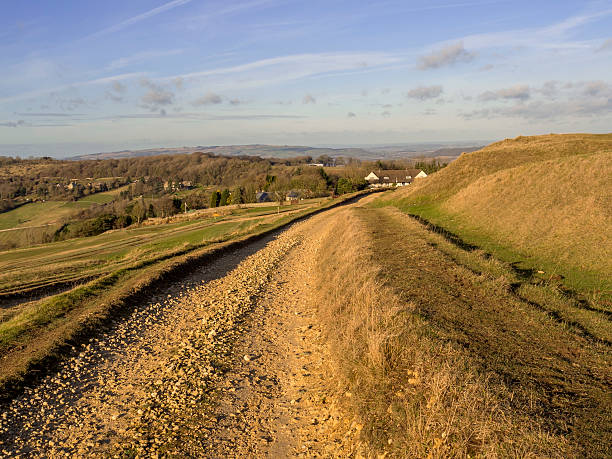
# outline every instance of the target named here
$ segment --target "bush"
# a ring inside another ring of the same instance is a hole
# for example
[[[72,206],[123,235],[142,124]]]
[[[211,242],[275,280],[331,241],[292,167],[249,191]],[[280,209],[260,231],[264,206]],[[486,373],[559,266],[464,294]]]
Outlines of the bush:
[[[56,231],[53,238],[55,241],[79,237],[86,237],[98,235],[112,229],[128,227],[134,221],[130,215],[123,215],[119,217],[112,214],[108,214],[78,222],[64,224],[61,228]]]

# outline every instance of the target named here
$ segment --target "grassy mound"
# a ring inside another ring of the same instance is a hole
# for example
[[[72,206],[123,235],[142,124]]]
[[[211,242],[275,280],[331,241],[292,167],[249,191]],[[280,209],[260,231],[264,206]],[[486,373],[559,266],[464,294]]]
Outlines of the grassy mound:
[[[541,277],[558,279],[560,275],[572,289],[593,294],[592,299],[606,301],[612,287],[612,237],[612,135],[567,134],[516,138],[494,143],[476,152],[465,154],[446,168],[409,188],[397,192],[382,202],[421,217],[502,258],[545,273]]]

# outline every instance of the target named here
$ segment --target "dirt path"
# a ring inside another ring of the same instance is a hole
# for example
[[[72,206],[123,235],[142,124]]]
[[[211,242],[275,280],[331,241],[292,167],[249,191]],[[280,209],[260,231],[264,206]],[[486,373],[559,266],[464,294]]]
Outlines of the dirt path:
[[[317,318],[311,283],[311,245],[300,244],[287,257],[263,293],[254,312],[246,334],[237,342],[232,369],[226,376],[225,387],[220,388],[219,405],[206,425],[207,435],[212,440],[208,451],[212,457],[233,457],[266,456],[270,457],[311,456],[346,457],[355,453],[357,426],[343,416],[330,383],[329,351],[322,336],[322,330]]]
[[[333,456],[346,455],[353,451],[359,426],[343,417],[339,402],[335,400],[330,371],[327,365],[328,350],[322,339],[308,280],[313,261],[312,245],[309,240],[324,223],[326,213],[297,224],[278,236],[236,251],[219,262],[189,276],[183,282],[172,285],[81,348],[59,370],[0,411],[0,456],[57,457],[83,457],[115,455],[221,457],[316,455]]]

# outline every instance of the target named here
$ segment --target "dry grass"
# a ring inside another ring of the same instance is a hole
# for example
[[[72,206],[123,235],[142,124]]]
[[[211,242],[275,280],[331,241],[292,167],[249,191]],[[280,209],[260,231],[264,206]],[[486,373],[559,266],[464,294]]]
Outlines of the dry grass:
[[[610,180],[612,173],[612,134],[599,135],[572,134],[516,138],[495,143],[479,151],[463,155],[448,167],[409,188],[398,191],[386,202],[412,214],[416,214],[507,260],[523,262],[528,267],[565,277],[567,285],[586,294],[594,301],[610,295],[612,264],[612,191]]]
[[[546,252],[561,264],[570,264],[582,269],[589,269],[600,272],[612,273],[612,192],[611,177],[612,151],[521,165],[481,177],[456,193],[442,205],[442,210],[455,213],[488,229],[522,251]]]
[[[338,367],[345,389],[351,393],[352,405],[364,424],[364,435],[371,447],[372,456],[385,451],[396,457],[566,457],[574,455],[571,446],[564,437],[549,432],[537,421],[513,409],[509,404],[514,394],[506,386],[479,369],[465,348],[452,341],[438,339],[431,323],[418,313],[418,307],[410,299],[402,298],[389,286],[375,257],[371,233],[355,211],[347,209],[336,217],[322,238],[319,251],[318,281],[320,285],[320,313],[335,351]]]
[[[415,186],[405,190],[410,193],[414,192],[419,195],[428,195],[436,199],[447,197],[481,177],[498,171],[536,162],[583,155],[612,150],[612,134],[568,134],[558,135],[553,134],[548,135],[525,137],[519,137],[494,143],[478,151],[462,155],[448,167],[431,176],[426,180],[415,182]],[[580,170],[575,170],[573,175],[580,178]]]

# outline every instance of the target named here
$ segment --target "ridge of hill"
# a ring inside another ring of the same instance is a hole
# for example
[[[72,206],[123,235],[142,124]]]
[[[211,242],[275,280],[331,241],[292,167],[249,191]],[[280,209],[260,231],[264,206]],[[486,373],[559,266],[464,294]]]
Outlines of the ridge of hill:
[[[380,203],[395,206],[411,214],[416,215],[457,235],[464,240],[507,260],[538,271],[550,280],[564,278],[564,283],[574,289],[588,294],[595,299],[610,296],[612,285],[612,241],[609,236],[612,232],[612,134],[553,134],[540,136],[519,137],[494,143],[476,152],[464,154],[446,168],[409,188],[397,192]]]
[[[249,145],[209,146],[180,147],[170,148],[157,148],[137,150],[125,150],[114,152],[97,153],[78,156],[67,158],[71,160],[114,159],[148,156],[166,155],[187,154],[198,152],[210,153],[215,155],[232,156],[244,155],[253,156],[262,156],[276,158],[284,158],[296,156],[308,156],[317,157],[322,155],[364,157],[371,156],[371,154],[365,150],[360,148],[328,148],[301,146],[273,145],[253,144]]]
[[[277,159],[304,156],[315,158],[326,155],[332,157],[351,157],[364,160],[403,158],[437,158],[452,161],[464,152],[470,152],[482,148],[482,143],[476,143],[477,147],[472,145],[462,146],[448,146],[441,144],[427,144],[397,145],[373,147],[316,147],[293,145],[271,145],[259,144],[243,145],[176,147],[163,147],[137,150],[124,150],[112,152],[105,152],[82,155],[66,158],[70,160],[85,160],[116,159],[165,155],[189,154],[199,152],[225,156],[257,156]]]

